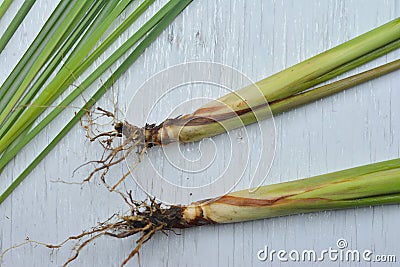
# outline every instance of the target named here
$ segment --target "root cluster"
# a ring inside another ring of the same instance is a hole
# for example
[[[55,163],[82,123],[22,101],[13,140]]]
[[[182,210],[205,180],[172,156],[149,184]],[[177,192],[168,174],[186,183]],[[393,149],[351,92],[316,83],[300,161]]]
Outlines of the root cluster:
[[[130,170],[120,178],[117,183],[111,186],[106,182],[106,175],[111,168],[126,159],[130,153],[138,153],[138,161],[130,168],[135,168],[140,162],[147,148],[155,145],[146,142],[145,130],[150,126],[148,125],[142,128],[137,127],[126,122],[117,122],[113,113],[97,107],[96,113],[104,117],[111,117],[113,120],[114,130],[95,134],[92,128],[95,123],[90,119],[89,120],[89,126],[84,126],[87,136],[91,142],[98,141],[103,146],[104,151],[100,159],[88,162],[78,168],[88,164],[96,164],[96,168],[91,172],[83,182],[89,182],[96,174],[100,174],[100,178],[109,190],[119,193],[130,207],[129,214],[124,216],[113,215],[104,222],[100,223],[91,230],[75,236],[70,237],[62,243],[58,245],[45,245],[50,248],[59,248],[68,241],[74,240],[78,242],[74,245],[73,256],[68,259],[64,266],[75,260],[83,248],[96,239],[103,236],[109,236],[117,238],[126,238],[138,234],[139,238],[136,241],[136,246],[121,264],[122,267],[137,254],[140,265],[139,250],[143,244],[149,240],[156,232],[161,232],[167,234],[169,230],[174,232],[173,228],[182,228],[182,208],[178,206],[172,206],[166,207],[161,204],[156,202],[154,198],[148,198],[148,200],[139,202],[133,199],[131,192],[125,195],[116,189],[130,173]],[[124,137],[122,141],[119,145],[115,146],[115,139]],[[88,114],[88,117],[92,118],[93,114]]]
[[[100,223],[95,227],[78,235],[71,236],[59,244],[48,244],[40,242],[27,238],[25,242],[7,249],[0,254],[0,260],[9,251],[28,244],[34,244],[44,246],[50,249],[59,249],[69,241],[76,242],[73,247],[72,256],[64,263],[64,267],[75,260],[79,255],[83,248],[95,240],[103,236],[109,236],[122,239],[138,234],[135,247],[125,259],[120,266],[124,266],[137,254],[140,267],[140,256],[139,251],[142,245],[148,241],[156,232],[161,232],[167,235],[170,231],[176,234],[173,228],[182,228],[184,224],[182,222],[182,208],[178,206],[162,206],[162,204],[156,202],[154,198],[150,198],[146,201],[138,202],[133,200],[130,192],[125,200],[131,206],[128,215],[122,216],[115,214],[105,221]]]
[[[89,125],[83,126],[86,131],[86,135],[91,142],[98,141],[104,147],[104,152],[99,160],[90,161],[78,167],[78,169],[89,164],[95,164],[97,165],[93,171],[83,180],[83,183],[88,182],[97,174],[100,174],[100,179],[110,191],[114,191],[124,180],[130,173],[130,170],[126,173],[112,186],[107,183],[105,178],[110,168],[122,162],[132,153],[138,153],[138,159],[131,168],[135,168],[140,162],[147,148],[145,140],[145,130],[130,124],[127,122],[113,122],[114,130],[93,135],[93,130],[91,129],[95,124],[91,118],[89,121]],[[101,108],[97,108],[97,112],[100,112],[101,116],[111,117],[115,120],[114,114]],[[116,146],[114,144],[115,139],[124,137],[122,143]],[[88,118],[93,115],[88,114]]]
[[[125,238],[137,234],[141,235],[136,242],[136,246],[121,264],[123,266],[136,255],[138,255],[139,265],[140,263],[139,251],[142,245],[146,242],[157,232],[161,232],[166,234],[174,228],[180,227],[181,223],[181,208],[177,206],[163,207],[153,199],[149,199],[148,201],[137,202],[132,199],[131,194],[129,194],[129,200],[131,208],[130,214],[126,216],[118,216],[114,215],[105,222],[101,223],[90,231],[81,234],[77,236],[68,237],[68,240],[80,240],[81,242],[76,244],[74,251],[74,255],[63,265],[66,266],[71,262],[76,259],[83,248],[94,240],[102,236],[109,236],[117,238]],[[117,216],[116,222],[113,222]]]

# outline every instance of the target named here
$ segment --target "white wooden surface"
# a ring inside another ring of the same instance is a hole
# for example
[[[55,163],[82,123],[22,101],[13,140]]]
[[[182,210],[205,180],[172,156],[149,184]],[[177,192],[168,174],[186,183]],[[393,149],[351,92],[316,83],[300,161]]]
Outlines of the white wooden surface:
[[[114,86],[114,95],[110,92],[98,105],[112,108],[112,98],[117,99],[121,111],[126,110],[131,96],[144,81],[156,73],[175,64],[198,60],[222,63],[237,69],[255,81],[316,54],[386,22],[400,15],[400,1],[391,0],[381,1],[272,1],[268,0],[240,1],[218,0],[199,1],[195,0],[150,47],[145,53]],[[399,230],[398,225],[400,218],[397,205],[393,205],[293,216],[228,225],[208,226],[180,231],[180,235],[156,235],[141,251],[141,266],[322,266],[321,262],[258,262],[256,253],[266,245],[271,249],[299,250],[312,249],[319,251],[331,247],[336,248],[336,241],[340,238],[346,239],[351,249],[371,249],[377,254],[395,254],[400,262]],[[274,161],[266,183],[272,183],[300,178],[365,164],[400,157],[400,73],[396,72],[342,93],[276,117],[276,152]],[[126,205],[118,195],[109,193],[98,181],[82,186],[53,182],[59,179],[72,182],[82,180],[91,168],[82,168],[72,177],[73,170],[82,163],[97,158],[101,153],[101,146],[85,141],[83,129],[77,125],[67,136],[0,207],[0,251],[22,242],[26,237],[48,243],[58,243],[68,236],[89,228],[114,213],[126,210]],[[36,3],[28,18],[0,56],[0,83],[3,81],[55,6],[55,1],[40,0]],[[134,247],[134,239],[121,240],[102,238],[87,247],[71,266],[118,266]],[[54,251],[38,246],[29,245],[14,250],[5,255],[1,266],[60,266],[70,254],[70,245]],[[12,180],[54,135],[75,110],[69,109],[11,163],[1,175],[0,184],[1,191]],[[1,34],[22,2],[16,0],[0,23]],[[376,266],[372,263],[342,262],[325,260],[323,264],[329,266]],[[400,57],[398,51],[356,70],[359,71]],[[141,199],[145,196],[130,182],[127,187],[134,190],[136,198]],[[377,266],[397,266],[398,263],[382,263]],[[111,173],[116,176],[123,173],[122,168]],[[137,267],[138,263],[134,258],[128,265]],[[153,13],[162,3],[157,3],[151,9]],[[251,138],[254,129],[250,127],[248,131]],[[187,96],[182,96],[182,101],[187,100]],[[153,101],[150,97],[142,101]],[[165,118],[160,114],[159,121]]]

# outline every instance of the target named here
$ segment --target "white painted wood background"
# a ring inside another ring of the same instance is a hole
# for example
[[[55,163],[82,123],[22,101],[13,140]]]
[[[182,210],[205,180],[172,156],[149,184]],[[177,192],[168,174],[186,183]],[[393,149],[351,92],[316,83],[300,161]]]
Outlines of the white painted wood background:
[[[143,82],[159,71],[179,63],[198,60],[222,63],[237,69],[256,81],[400,16],[400,1],[391,0],[361,1],[274,1],[268,0],[240,1],[218,0],[199,1],[195,0],[168,28],[114,86],[114,96],[110,92],[98,105],[112,108],[112,98],[117,99],[121,111],[126,110],[130,98]],[[336,248],[336,241],[340,238],[346,239],[351,249],[371,249],[377,254],[395,254],[400,262],[399,227],[399,205],[323,212],[227,225],[209,226],[178,231],[181,235],[157,235],[141,249],[141,266],[377,266],[399,266],[395,263],[331,262],[258,262],[256,253],[266,245],[271,249],[299,250],[312,249],[319,251],[331,247]],[[400,153],[400,71],[339,94],[276,117],[276,155],[266,183],[281,182],[399,157]],[[109,193],[98,181],[83,186],[54,183],[57,179],[77,182],[84,178],[91,168],[82,168],[72,177],[73,170],[82,163],[99,157],[102,151],[99,145],[88,142],[81,127],[76,126],[0,207],[0,251],[22,242],[26,237],[48,243],[57,243],[94,225],[116,212],[126,211],[127,207],[118,195]],[[20,29],[0,56],[0,83],[4,80],[56,5],[55,1],[42,0],[37,2]],[[134,247],[134,239],[118,240],[111,238],[102,238],[88,246],[71,266],[118,266]],[[54,251],[38,246],[28,245],[12,251],[4,256],[1,266],[60,266],[70,255],[70,245]],[[10,182],[54,135],[67,119],[73,115],[74,109],[69,109],[11,163],[1,175],[0,186],[2,192]],[[16,0],[0,23],[1,34],[22,2]],[[357,69],[359,71],[399,58],[400,52],[395,52]],[[145,196],[131,182],[128,184],[139,200]],[[138,25],[162,4],[157,2]],[[137,258],[130,261],[129,266],[138,266]],[[113,175],[121,175],[123,170],[114,170]],[[100,80],[92,89],[101,85]],[[153,101],[150,97],[142,101]],[[249,126],[250,137],[253,129]],[[159,121],[165,118],[160,114]],[[74,104],[83,103],[81,99]]]

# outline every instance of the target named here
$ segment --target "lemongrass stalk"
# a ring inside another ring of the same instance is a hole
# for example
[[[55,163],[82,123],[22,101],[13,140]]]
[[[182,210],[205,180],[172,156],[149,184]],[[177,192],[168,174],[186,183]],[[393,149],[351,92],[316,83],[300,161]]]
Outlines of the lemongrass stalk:
[[[336,209],[352,208],[356,207],[400,203],[400,159],[396,159],[322,175],[273,185],[262,186],[256,189],[234,192],[213,200],[204,200],[182,208],[182,218],[190,225],[204,222],[217,223],[226,223],[261,219],[279,216]]]
[[[399,47],[400,35],[400,19],[396,19],[388,23],[302,62],[256,83],[240,90],[226,95],[203,106],[191,114],[184,115],[175,119],[168,119],[158,125],[148,125],[142,129],[143,134],[137,135],[139,128],[129,124],[125,124],[124,133],[128,138],[140,139],[149,146],[167,144],[171,142],[193,142],[222,133],[229,130],[253,123],[261,118],[256,116],[262,111],[268,117],[268,102],[278,101],[294,95],[338,75],[367,62],[388,51]]]
[[[284,70],[257,83],[264,94],[265,98],[269,101],[273,101],[281,99],[304,90],[303,83],[317,78],[341,66],[395,41],[400,40],[400,17],[390,22],[359,36],[309,59]],[[245,89],[243,95],[246,96]],[[224,98],[230,98],[228,96]]]
[[[345,64],[340,66],[337,68],[313,80],[306,82],[301,85],[301,90],[305,89],[310,88],[321,83],[329,80],[339,75],[362,65],[366,63],[384,55],[399,48],[400,48],[400,38],[399,40],[394,41],[374,51]]]
[[[183,228],[207,224],[240,222],[296,214],[357,207],[400,203],[400,158],[321,175],[303,179],[263,186],[257,188],[244,190],[231,193],[212,199],[201,200],[185,206],[175,205],[159,210],[161,214],[157,214],[169,228]],[[146,215],[151,220],[152,215]]]
[[[344,209],[377,205],[400,204],[400,159],[396,159],[326,174],[304,179],[264,186],[248,190],[237,191],[217,198],[201,200],[185,206],[178,205],[164,206],[152,199],[147,202],[140,202],[133,200],[131,196],[125,199],[131,209],[129,214],[113,221],[109,221],[100,224],[91,231],[85,233],[86,240],[82,242],[73,256],[66,262],[65,266],[77,257],[81,249],[96,238],[104,235],[108,235],[119,238],[125,238],[139,233],[140,237],[136,241],[137,245],[121,265],[122,267],[139,252],[140,247],[156,233],[160,231],[164,233],[169,230],[174,231],[174,228],[186,228],[211,224],[222,224],[265,219],[274,217],[306,213],[330,210]],[[74,240],[78,237],[70,237],[69,240]]]
[[[157,145],[164,145],[177,140],[178,133],[181,142],[197,141],[204,136],[210,136],[219,134],[231,129],[238,128],[256,121],[268,118],[271,114],[265,111],[269,106],[271,113],[275,115],[281,113],[334,94],[384,75],[394,71],[400,69],[400,59],[378,67],[326,85],[276,101],[259,105],[249,108],[247,112],[239,114],[232,111],[223,115],[214,116],[210,113],[201,115],[202,108],[189,115],[185,115],[176,119],[168,119],[158,126],[148,126],[145,129],[145,139],[148,146]],[[138,128],[127,123],[126,122],[124,134],[128,137]],[[185,131],[190,133],[191,137],[195,136],[195,139],[182,139],[182,133],[179,131]],[[202,120],[202,123],[196,123],[196,120]]]
[[[280,100],[269,103],[269,107],[273,116],[302,106],[312,102],[332,95],[374,79],[400,69],[400,60],[396,60],[394,61],[349,77],[338,81],[309,90]],[[265,112],[266,104],[253,108],[248,112],[240,116],[240,120],[245,124],[249,124],[259,120],[268,118],[271,114],[269,112]],[[233,118],[227,119],[223,122],[225,124],[218,126],[221,132],[226,131],[223,126],[232,128],[235,127],[240,127],[243,125],[238,123],[238,117],[231,117]],[[215,132],[218,128],[214,126],[214,124],[204,125],[201,131]],[[189,116],[188,121],[191,119]]]
[[[271,112],[274,114],[278,114],[292,109],[337,93],[352,87],[366,82],[392,72],[400,68],[400,60],[396,60],[394,61],[372,69],[329,84],[304,92],[278,101],[271,102],[270,105]],[[257,112],[256,110],[253,112]]]

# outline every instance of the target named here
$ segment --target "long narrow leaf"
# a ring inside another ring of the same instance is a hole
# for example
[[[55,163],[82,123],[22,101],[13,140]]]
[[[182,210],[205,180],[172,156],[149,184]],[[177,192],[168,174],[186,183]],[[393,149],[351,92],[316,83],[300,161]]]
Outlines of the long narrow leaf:
[[[35,0],[25,0],[23,4],[14,18],[11,22],[9,26],[6,30],[3,35],[0,39],[0,54],[6,46],[13,35],[14,33],[20,25],[23,20],[28,13],[35,2]],[[5,11],[8,7],[7,4],[10,4],[6,2],[4,7]],[[0,13],[0,19],[3,15]],[[0,12],[4,11],[0,10]]]
[[[3,155],[0,159],[0,170],[28,143],[38,134],[56,117],[70,104],[103,73],[109,69],[115,62],[131,48],[156,25],[165,14],[164,9],[158,12],[147,22],[119,48],[107,59],[76,88],[55,108],[28,133],[21,139],[19,139],[17,144]],[[127,28],[127,24],[124,21],[84,62],[81,66],[89,66],[101,53],[105,51],[110,44],[114,42],[123,31]],[[146,1],[135,10],[127,19],[132,24],[149,6],[154,0]],[[105,42],[108,46],[104,45]]]
[[[53,36],[52,36],[35,61],[28,72],[25,76],[23,81],[16,91],[13,97],[0,114],[0,125],[2,125],[7,117],[15,106],[20,98],[26,91],[27,88],[39,71],[44,65],[51,55],[59,46],[69,33],[69,30],[72,30],[70,25],[76,25],[80,20],[79,18],[77,22],[77,17],[82,17],[90,5],[90,1],[86,0],[81,1],[76,1],[75,5],[72,8],[69,13],[70,14],[61,24],[57,29]],[[0,137],[5,133],[2,127],[0,130]]]
[[[12,4],[13,0],[4,0],[0,6],[0,20],[1,20],[3,16],[6,12],[11,4]]]
[[[1,144],[0,147],[0,154],[3,148],[7,147],[15,136],[16,136],[31,122],[41,114],[44,110],[43,106],[48,105],[59,95],[64,91],[61,89],[61,85],[65,84],[69,85],[72,80],[67,78],[75,76],[74,70],[87,55],[115,19],[126,7],[132,0],[122,0],[112,12],[108,15],[106,19],[96,30],[91,36],[91,37],[80,50],[75,53],[64,65],[56,76],[51,81],[41,93],[13,126],[13,127],[6,132],[6,127],[0,128],[0,134],[1,138],[0,142],[7,141],[5,145]],[[7,107],[3,115],[0,115],[0,121],[8,114],[16,103],[16,101],[12,101]],[[20,97],[24,91],[24,87],[22,87],[18,97]],[[78,4],[77,7],[81,7]],[[11,133],[15,133],[12,136]]]
[[[15,92],[22,82],[23,78],[27,73],[35,60],[43,49],[45,45],[57,29],[53,26],[60,24],[61,19],[67,14],[70,7],[73,1],[61,1],[57,6],[36,37],[12,71],[0,88],[0,113],[4,110],[5,105],[8,103]]]
[[[6,132],[3,129],[4,135],[0,140],[0,153],[13,142],[16,137],[38,117],[44,110],[43,106],[49,106],[55,97],[66,89],[70,82],[72,82],[73,77],[80,74],[83,69],[89,66],[96,57],[90,56],[81,64],[73,63],[78,66],[76,68],[70,67],[62,69],[63,73],[56,76],[52,81],[45,89],[42,93],[32,104],[13,126],[10,130]],[[135,42],[144,34],[168,12],[174,8],[180,1],[178,0],[171,0],[150,20],[133,36],[125,43],[125,46]],[[124,54],[123,49],[118,49],[114,54],[106,60],[116,60]],[[0,134],[2,133],[2,129],[0,129]]]
[[[50,63],[46,66],[44,70],[29,89],[29,90],[22,98],[18,103],[18,106],[13,110],[12,114],[8,117],[6,122],[3,124],[1,132],[5,132],[9,130],[22,113],[29,105],[28,105],[33,99],[37,94],[44,84],[60,63],[64,57],[68,54],[71,48],[82,43],[82,38],[89,34],[88,30],[92,27],[91,23],[93,20],[99,13],[108,14],[108,12],[113,9],[115,1],[109,2],[108,7],[103,9],[102,8],[106,1],[97,1],[94,6],[86,15],[81,23],[76,27],[72,33],[50,61]],[[75,54],[73,51],[71,55]]]
[[[25,178],[40,162],[56,145],[69,131],[79,120],[92,105],[105,93],[108,88],[112,86],[114,79],[118,79],[129,67],[134,62],[135,62],[144,51],[161,33],[185,8],[193,0],[180,0],[173,9],[168,12],[162,19],[146,37],[134,50],[114,73],[112,77],[106,81],[104,85],[98,90],[86,104],[49,144],[33,161],[12,183],[0,197],[0,205]]]

